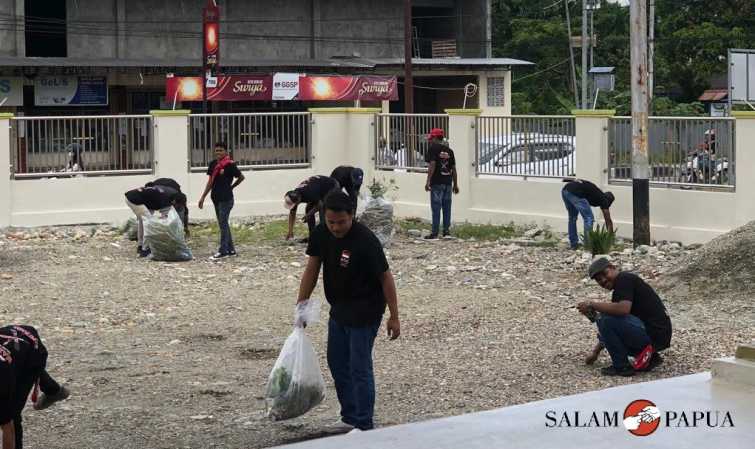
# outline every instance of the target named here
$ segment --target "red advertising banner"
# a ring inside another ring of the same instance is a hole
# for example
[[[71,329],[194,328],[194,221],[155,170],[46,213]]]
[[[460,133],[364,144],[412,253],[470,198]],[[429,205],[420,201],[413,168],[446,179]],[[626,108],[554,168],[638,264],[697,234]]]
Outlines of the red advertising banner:
[[[256,76],[242,75],[218,76],[217,87],[207,89],[207,101],[272,101],[273,77],[269,75]],[[202,101],[202,77],[173,77],[166,80],[166,96],[169,101]]]
[[[302,76],[299,80],[299,100],[308,101],[328,100],[341,101],[363,100],[368,101],[394,101],[398,100],[397,82],[396,77],[388,76]]]

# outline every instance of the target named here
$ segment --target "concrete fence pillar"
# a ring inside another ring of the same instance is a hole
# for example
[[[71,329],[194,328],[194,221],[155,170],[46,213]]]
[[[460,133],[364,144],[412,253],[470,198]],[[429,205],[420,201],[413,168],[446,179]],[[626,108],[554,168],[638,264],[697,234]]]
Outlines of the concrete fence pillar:
[[[575,116],[576,148],[576,177],[588,180],[602,188],[608,185],[608,131],[609,119],[615,115],[615,110],[575,110],[571,113]]]
[[[753,198],[755,194],[755,154],[753,142],[755,142],[755,111],[733,111],[732,115],[735,119],[735,153],[736,209],[735,223],[738,227],[755,219],[755,202]]]
[[[156,178],[166,177],[175,179],[182,187],[183,191],[189,192],[189,137],[188,133],[189,127],[189,110],[154,110],[150,112],[153,122],[154,173]]]
[[[376,130],[375,115],[381,112],[381,108],[348,108],[348,132],[345,151],[345,159],[340,165],[350,165],[361,168],[364,172],[364,187],[368,187],[375,175],[375,144]]]
[[[312,168],[315,174],[328,176],[334,168],[344,163],[347,159],[348,123],[348,108],[311,108],[311,136]]]
[[[11,182],[12,166],[11,150],[14,146],[11,141],[11,135],[10,131],[13,114],[7,113],[0,113],[0,227],[6,227],[10,225],[11,221],[11,193],[12,184]]]
[[[481,113],[481,109],[447,109],[446,112],[449,116],[449,128],[448,132],[449,144],[454,151],[456,161],[458,186],[461,193],[453,197],[453,211],[452,216],[461,219],[467,219],[468,211],[472,204],[472,179],[476,176],[475,157],[477,135],[476,130],[476,119]]]

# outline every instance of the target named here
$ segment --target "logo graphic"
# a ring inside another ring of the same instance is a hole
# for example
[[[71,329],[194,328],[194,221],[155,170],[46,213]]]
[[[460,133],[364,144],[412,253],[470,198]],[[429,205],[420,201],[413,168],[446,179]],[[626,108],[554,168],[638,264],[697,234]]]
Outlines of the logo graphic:
[[[343,250],[341,255],[340,262],[341,267],[346,268],[348,268],[350,262],[350,258],[351,254],[349,250]]]
[[[626,408],[624,412],[624,418],[623,423],[625,428],[631,433],[636,436],[647,436],[656,431],[660,424],[661,420],[661,413],[652,401],[644,400],[636,400],[630,403]]]

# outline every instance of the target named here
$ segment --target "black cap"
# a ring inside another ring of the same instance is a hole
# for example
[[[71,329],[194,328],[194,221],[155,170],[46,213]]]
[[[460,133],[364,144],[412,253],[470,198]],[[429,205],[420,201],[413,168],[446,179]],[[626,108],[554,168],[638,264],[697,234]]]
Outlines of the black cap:
[[[611,265],[611,263],[608,258],[602,257],[595,260],[590,264],[589,268],[588,273],[591,279],[593,279]]]

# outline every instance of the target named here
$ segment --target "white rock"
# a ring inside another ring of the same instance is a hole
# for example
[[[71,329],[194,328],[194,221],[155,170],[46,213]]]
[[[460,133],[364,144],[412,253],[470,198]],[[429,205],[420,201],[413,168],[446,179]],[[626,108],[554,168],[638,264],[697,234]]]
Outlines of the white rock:
[[[299,268],[303,265],[299,262],[291,262],[290,266]]]
[[[167,344],[170,346],[177,345],[175,344],[179,344],[182,342],[178,339],[173,339]]]

